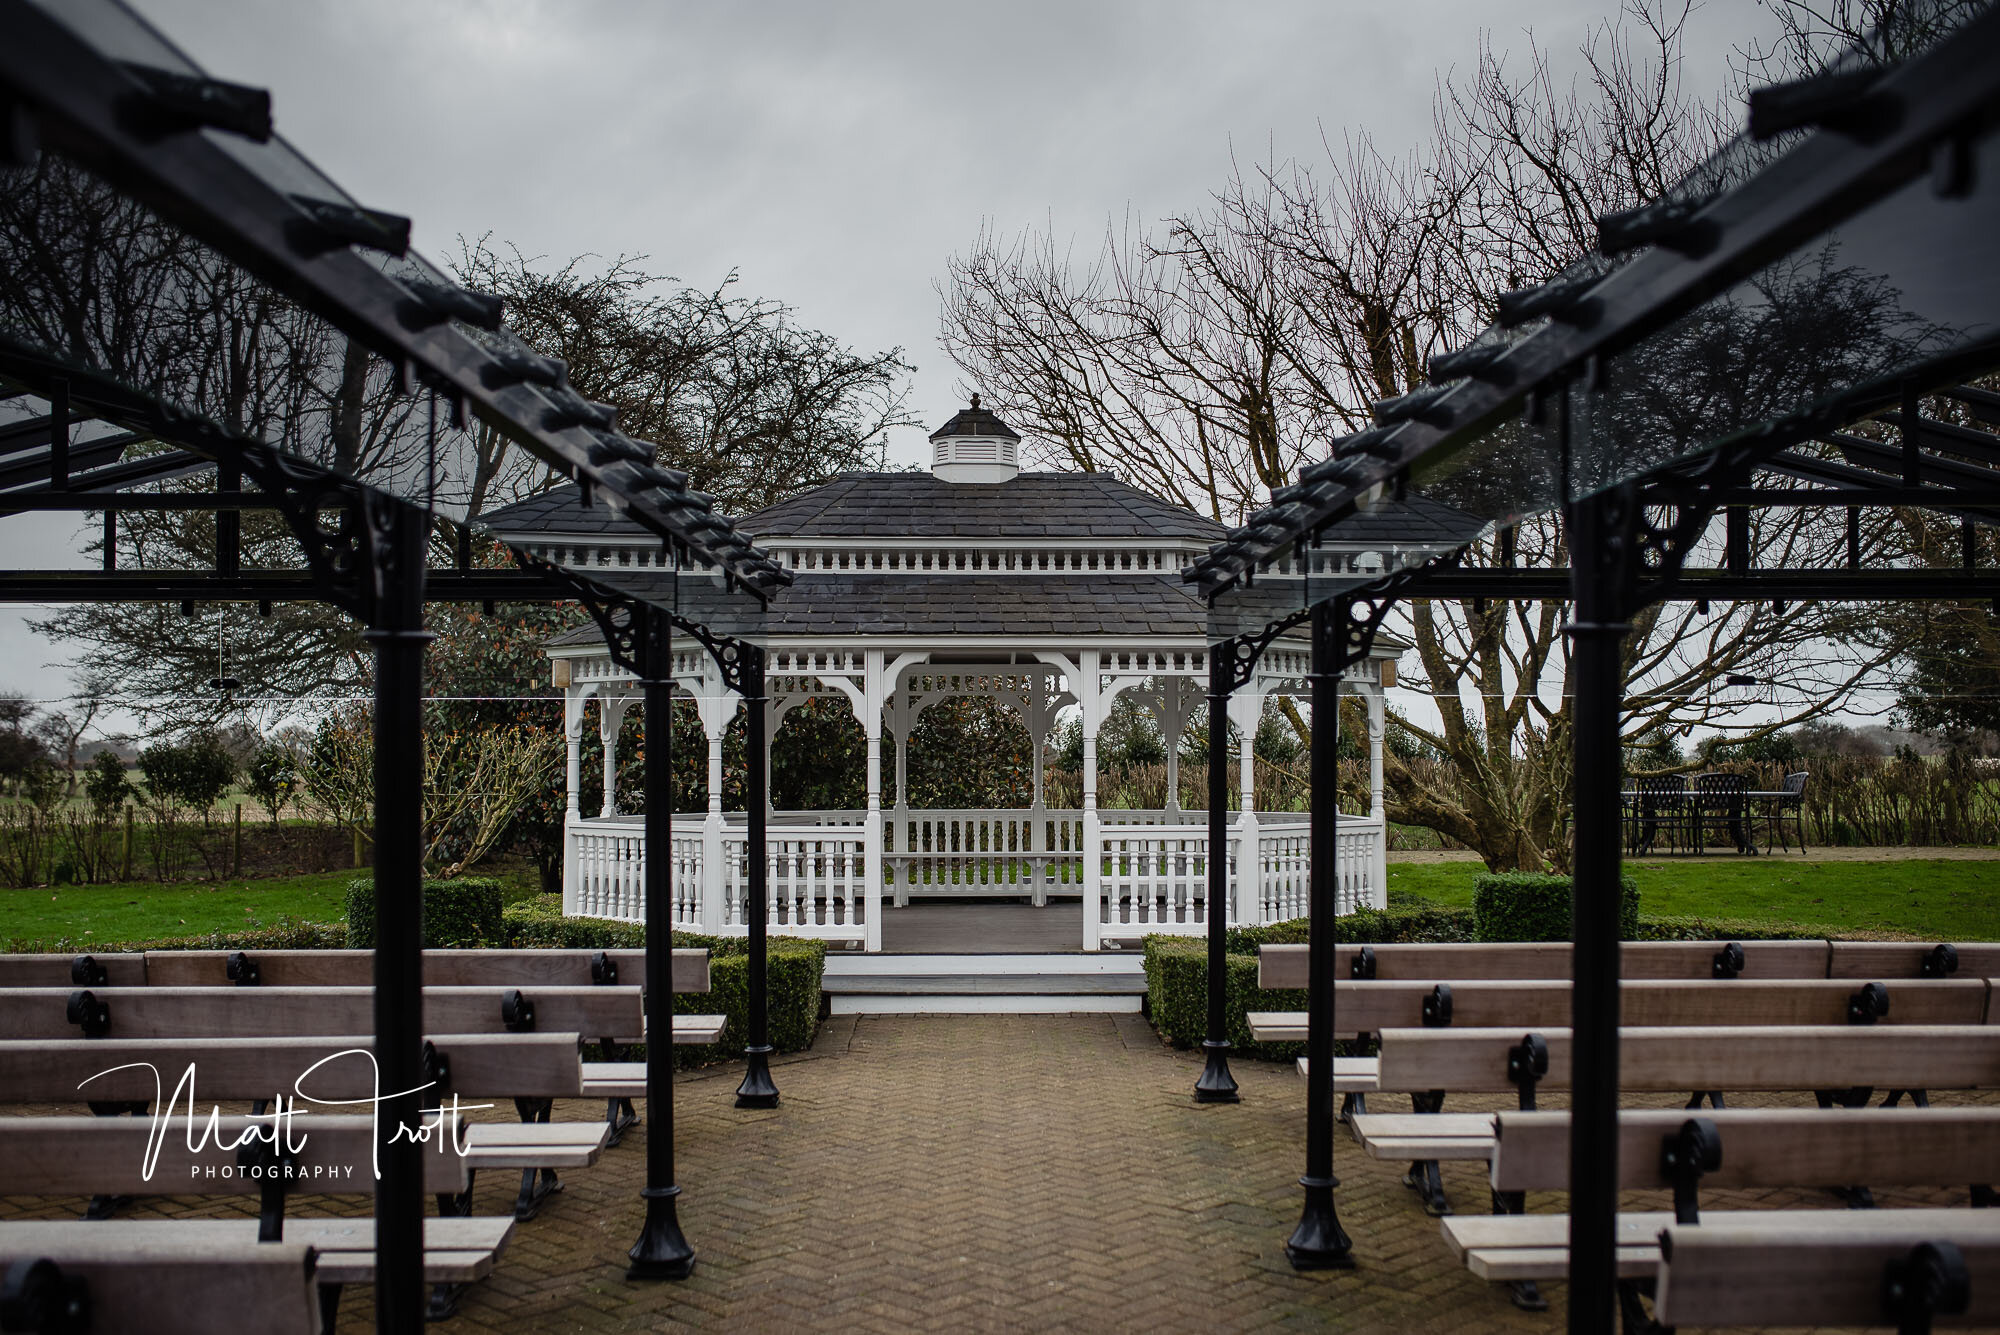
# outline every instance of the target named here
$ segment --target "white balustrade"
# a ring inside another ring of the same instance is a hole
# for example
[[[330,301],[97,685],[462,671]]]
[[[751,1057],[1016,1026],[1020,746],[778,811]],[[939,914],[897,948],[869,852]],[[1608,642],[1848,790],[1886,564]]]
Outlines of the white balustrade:
[[[868,890],[864,832],[859,827],[826,827],[803,832],[795,828],[767,829],[766,921],[769,930],[777,934],[814,937],[834,941],[864,941],[866,933],[862,913]],[[725,873],[722,925],[724,932],[737,935],[749,929],[747,832],[739,826],[724,833]]]
[[[772,933],[863,943],[871,894],[894,892],[897,898],[960,895],[1065,895],[1082,891],[1083,813],[1072,810],[1014,811],[885,811],[883,868],[878,886],[867,863],[864,811],[773,813],[767,827],[767,919]],[[1202,812],[1103,810],[1098,920],[1107,930],[1197,934],[1207,929],[1207,828]],[[702,931],[709,896],[719,897],[714,918],[725,935],[747,931],[747,844],[741,813],[731,813],[722,835],[720,866],[708,868],[703,857],[704,813],[682,813],[676,816],[671,880],[675,930]],[[642,816],[570,820],[576,912],[642,922],[645,844]],[[1252,902],[1259,923],[1305,917],[1310,900],[1310,825],[1303,813],[1259,813]],[[1382,823],[1343,813],[1337,822],[1337,913],[1384,903]],[[1231,883],[1238,874],[1238,844],[1233,832],[1229,850]]]
[[[578,914],[643,922],[646,843],[642,816],[624,816],[571,821],[565,833],[574,845]],[[700,814],[676,815],[670,883],[673,927],[678,930],[699,930],[703,880]]]
[[[1102,923],[1127,928],[1135,925],[1158,931],[1201,931],[1207,924],[1208,833],[1205,825],[1176,824],[1107,825],[1103,828],[1103,857],[1100,881]]]

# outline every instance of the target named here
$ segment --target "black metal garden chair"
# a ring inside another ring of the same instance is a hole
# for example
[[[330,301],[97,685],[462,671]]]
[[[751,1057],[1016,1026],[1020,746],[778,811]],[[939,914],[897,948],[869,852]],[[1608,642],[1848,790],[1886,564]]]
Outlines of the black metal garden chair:
[[[1635,854],[1649,854],[1663,841],[1672,852],[1686,848],[1689,808],[1686,777],[1681,775],[1638,775],[1633,779],[1633,795],[1628,807],[1628,845]]]
[[[1774,841],[1789,850],[1790,843],[1786,836],[1786,827],[1788,823],[1796,835],[1800,853],[1806,852],[1803,819],[1803,791],[1809,776],[1807,772],[1796,772],[1785,776],[1782,786],[1783,796],[1771,799],[1765,814],[1767,834],[1767,849]]]
[[[1749,778],[1741,774],[1709,773],[1695,776],[1692,787],[1690,824],[1693,849],[1697,854],[1705,850],[1713,833],[1721,832],[1738,852],[1749,852],[1748,805]]]

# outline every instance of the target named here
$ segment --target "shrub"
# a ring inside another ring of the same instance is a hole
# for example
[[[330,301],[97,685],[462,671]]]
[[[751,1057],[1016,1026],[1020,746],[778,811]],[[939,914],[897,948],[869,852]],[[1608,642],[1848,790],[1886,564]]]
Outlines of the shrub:
[[[493,878],[465,877],[447,881],[426,881],[423,886],[423,946],[427,948],[499,946],[504,940],[501,882]],[[347,915],[348,944],[355,949],[373,949],[376,939],[375,885],[372,877],[362,877],[349,884]]]
[[[677,1065],[690,1066],[737,1058],[748,1038],[748,941],[744,938],[706,936],[675,931],[674,946],[709,950],[711,991],[705,994],[676,994],[676,1014],[724,1014],[729,1022],[722,1042],[712,1045],[676,1045]],[[769,1040],[779,1052],[799,1051],[809,1047],[817,1032],[825,955],[824,942],[770,935],[766,942]],[[503,944],[513,948],[636,949],[645,947],[644,924],[603,919],[564,917],[557,905],[532,900],[508,906],[503,913]]]
[[[1570,877],[1527,873],[1484,874],[1476,879],[1473,896],[1474,939],[1485,942],[1534,941],[1566,941],[1572,939],[1572,890]],[[1639,895],[1635,884],[1628,878],[1621,880],[1620,938],[1635,939],[1638,931]]]

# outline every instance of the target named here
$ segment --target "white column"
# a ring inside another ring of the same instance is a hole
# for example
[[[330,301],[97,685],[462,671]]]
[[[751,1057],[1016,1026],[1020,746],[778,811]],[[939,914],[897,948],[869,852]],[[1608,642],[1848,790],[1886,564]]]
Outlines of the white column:
[[[702,881],[702,919],[704,932],[711,935],[719,934],[724,922],[724,898],[726,890],[723,797],[723,744],[728,724],[735,712],[736,697],[723,691],[720,684],[711,679],[704,682],[704,693],[697,697],[697,707],[708,745],[708,804],[703,826]]]
[[[631,701],[628,696],[614,699],[609,693],[600,693],[600,733],[602,744],[602,798],[600,816],[608,818],[619,814],[616,799],[617,745],[624,718]]]
[[[1083,948],[1090,952],[1100,948],[1100,927],[1102,919],[1102,829],[1097,800],[1097,744],[1104,706],[1100,688],[1099,653],[1091,649],[1080,653],[1080,669],[1071,689],[1082,709],[1082,853]]]
[[[864,836],[866,872],[864,895],[865,949],[873,953],[881,949],[881,909],[885,845],[883,834],[882,792],[882,743],[883,719],[887,683],[883,650],[866,650],[861,712],[866,741],[866,810]]]
[[[1371,871],[1370,900],[1374,907],[1386,910],[1386,845],[1387,841],[1384,773],[1384,757],[1386,730],[1386,709],[1385,688],[1378,684],[1367,691],[1368,725],[1370,764],[1370,814],[1379,831]]]
[[[565,780],[566,789],[563,884],[563,910],[566,915],[575,915],[578,910],[579,881],[578,874],[577,824],[580,819],[581,742],[587,697],[571,688],[564,700],[565,715],[564,722],[567,757]]]
[[[1252,685],[1231,695],[1228,716],[1239,732],[1239,785],[1240,809],[1234,832],[1237,874],[1233,887],[1232,922],[1254,926],[1262,922],[1263,880],[1259,843],[1259,828],[1255,800],[1255,736],[1262,718],[1265,696]]]

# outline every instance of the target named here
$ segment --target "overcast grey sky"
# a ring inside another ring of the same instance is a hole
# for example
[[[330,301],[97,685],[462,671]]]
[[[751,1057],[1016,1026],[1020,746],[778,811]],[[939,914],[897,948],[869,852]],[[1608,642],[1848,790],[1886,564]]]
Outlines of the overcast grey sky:
[[[753,5],[591,0],[133,0],[139,9],[216,76],[269,88],[278,129],[366,204],[413,217],[417,247],[439,259],[480,234],[559,261],[582,253],[647,255],[650,269],[702,286],[738,270],[743,294],[787,301],[804,321],[869,351],[900,345],[917,368],[911,405],[934,428],[958,406],[958,376],[936,347],[936,281],[986,224],[1006,234],[1045,224],[1091,251],[1112,217],[1145,223],[1201,203],[1238,158],[1320,157],[1321,143],[1366,130],[1385,151],[1402,151],[1427,137],[1436,78],[1474,62],[1483,28],[1497,49],[1523,51],[1525,30],[1566,56],[1618,0],[1268,0],[1233,4],[1164,0],[1007,4],[771,0]],[[1686,78],[1695,90],[1723,84],[1730,47],[1763,26],[1752,0],[1710,0],[1692,24]],[[61,695],[60,648],[34,639],[12,612],[0,617],[0,688]],[[0,527],[0,551],[27,566],[75,545],[73,519],[19,517]],[[890,442],[899,462],[917,459],[922,431]]]

